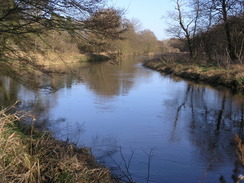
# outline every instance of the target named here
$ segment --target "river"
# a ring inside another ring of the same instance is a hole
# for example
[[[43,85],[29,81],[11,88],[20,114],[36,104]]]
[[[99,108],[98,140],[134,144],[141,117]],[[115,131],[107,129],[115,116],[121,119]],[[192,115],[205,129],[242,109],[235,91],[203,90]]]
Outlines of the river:
[[[123,176],[124,180],[132,179],[139,183],[147,182],[170,183],[181,182],[185,183],[208,182],[206,183],[217,182],[222,175],[227,182],[233,182],[232,176],[236,170],[244,171],[238,164],[233,139],[235,133],[242,137],[244,124],[243,117],[244,106],[242,95],[232,94],[229,90],[221,88],[217,89],[206,85],[202,85],[176,78],[172,78],[141,66],[139,57],[126,57],[118,64],[112,64],[108,62],[96,63],[70,64],[69,68],[82,78],[82,82],[71,74],[56,76],[52,78],[45,77],[39,78],[43,88],[39,90],[21,85],[5,77],[1,77],[0,104],[4,106],[17,100],[22,100],[18,107],[23,110],[31,110],[36,116],[36,126],[53,133],[56,138],[74,143],[80,146],[90,147],[97,160],[101,162],[119,176]],[[57,66],[60,70],[68,69],[62,66]],[[55,88],[56,92],[50,92],[49,88]]]

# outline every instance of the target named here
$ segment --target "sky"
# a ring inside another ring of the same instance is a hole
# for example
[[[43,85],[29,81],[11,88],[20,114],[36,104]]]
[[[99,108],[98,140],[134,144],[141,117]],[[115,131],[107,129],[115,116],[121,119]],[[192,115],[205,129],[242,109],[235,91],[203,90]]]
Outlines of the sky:
[[[133,18],[139,20],[142,26],[141,28],[142,30],[146,29],[150,29],[155,35],[159,40],[167,39],[171,36],[167,34],[165,30],[167,27],[166,20],[162,16],[166,16],[168,11],[173,11],[174,9],[174,3],[170,0],[111,0],[112,5],[116,7],[125,9],[125,16],[126,18],[131,20]]]

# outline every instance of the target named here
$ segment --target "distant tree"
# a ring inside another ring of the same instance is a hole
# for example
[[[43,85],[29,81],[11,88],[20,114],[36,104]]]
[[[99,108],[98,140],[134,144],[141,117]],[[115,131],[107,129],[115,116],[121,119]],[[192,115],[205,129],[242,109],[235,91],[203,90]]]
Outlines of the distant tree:
[[[200,4],[199,0],[194,0],[190,2],[189,2],[182,0],[175,0],[176,10],[176,12],[170,12],[169,17],[170,15],[170,19],[174,21],[167,30],[170,34],[178,38],[184,42],[186,43],[191,58],[193,58],[194,54],[193,39],[196,35],[199,21],[201,12],[200,8]]]
[[[170,47],[174,49],[177,49],[181,52],[186,52],[188,51],[188,47],[183,43],[185,42],[181,42],[183,41],[177,38],[172,38],[168,40],[167,39],[167,43],[168,47]]]
[[[158,44],[157,46],[158,41],[156,37],[152,31],[147,29],[139,32],[141,43],[142,41],[141,45],[143,45],[142,49],[144,53],[156,52],[157,50]]]
[[[117,51],[121,54],[135,54],[142,53],[141,47],[140,40],[138,33],[139,28],[140,24],[138,20],[133,19],[131,20],[127,19],[123,19],[122,21],[124,26],[125,24],[127,28],[127,31],[122,34],[123,40],[116,41],[112,41],[112,44],[115,50],[113,51]]]
[[[125,25],[127,29],[122,35],[123,39],[118,41],[113,41],[112,44],[115,49],[114,51],[118,51],[121,54],[125,54],[129,55],[136,54],[160,53],[165,52],[166,49],[164,43],[160,41],[158,41],[156,37],[152,31],[148,29],[142,30],[141,31],[141,26],[139,21],[135,19],[131,19],[131,20],[127,19],[123,19],[123,25]]]

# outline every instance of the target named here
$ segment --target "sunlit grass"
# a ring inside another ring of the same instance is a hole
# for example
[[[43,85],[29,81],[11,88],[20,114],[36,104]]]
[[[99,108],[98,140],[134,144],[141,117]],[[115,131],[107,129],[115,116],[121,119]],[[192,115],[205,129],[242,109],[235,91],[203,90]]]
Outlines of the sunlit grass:
[[[242,65],[234,65],[222,66],[205,63],[184,62],[172,61],[169,62],[159,58],[155,58],[151,60],[147,60],[143,61],[143,65],[147,67],[158,71],[188,79],[193,80],[199,82],[203,82],[208,83],[214,85],[220,85],[239,91],[244,91],[244,66]]]

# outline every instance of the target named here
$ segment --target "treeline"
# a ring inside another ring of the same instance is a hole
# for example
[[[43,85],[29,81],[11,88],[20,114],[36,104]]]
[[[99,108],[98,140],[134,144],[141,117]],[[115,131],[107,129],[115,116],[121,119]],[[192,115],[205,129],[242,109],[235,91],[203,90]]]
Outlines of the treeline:
[[[189,52],[191,59],[196,61],[207,60],[212,62],[225,63],[223,64],[234,63],[242,64],[244,56],[244,5],[243,1],[237,0],[193,0],[189,1],[179,0],[175,0],[176,10],[175,12],[170,12],[170,21],[175,23],[170,25],[167,31],[177,39],[171,40],[176,47],[178,45],[179,50],[182,51]]]
[[[158,41],[154,34],[149,30],[137,31],[133,22],[123,18],[123,11],[107,6],[105,0],[0,0],[0,61],[3,61],[16,59],[34,65],[36,60],[29,56],[33,53],[39,53],[46,54],[51,52],[60,53],[66,53],[71,54],[108,52],[122,54],[140,54],[163,53],[166,49],[163,41]]]
[[[152,31],[147,29],[138,31],[135,24],[132,20],[125,19],[121,17],[121,23],[124,27],[118,38],[113,39],[104,37],[99,35],[93,34],[86,35],[85,40],[76,38],[71,35],[66,31],[60,31],[54,30],[50,31],[46,34],[41,37],[35,37],[34,39],[35,43],[33,43],[36,51],[51,52],[75,54],[98,53],[104,52],[107,53],[113,53],[117,55],[128,55],[149,54],[154,54],[165,53],[171,50],[178,50],[172,48],[167,41],[159,41],[156,37]]]
[[[121,54],[131,54],[129,55],[136,54],[154,54],[163,53],[167,52],[168,48],[167,43],[166,45],[164,41],[159,41],[151,30],[147,29],[143,30],[137,30],[138,22],[132,19],[133,20],[124,19],[123,21],[127,26],[128,27],[127,31],[122,34],[122,35],[124,39],[120,40],[118,40],[112,43],[114,50],[116,50]]]
[[[122,11],[106,6],[105,0],[0,0],[0,52],[0,61],[16,58],[25,61],[33,62],[26,56],[30,52],[44,52],[51,49],[52,51],[63,52],[77,51],[77,49],[82,49],[81,45],[88,44],[96,46],[97,45],[92,42],[97,39],[104,40],[112,40],[121,39],[121,34],[128,29],[122,22]]]

